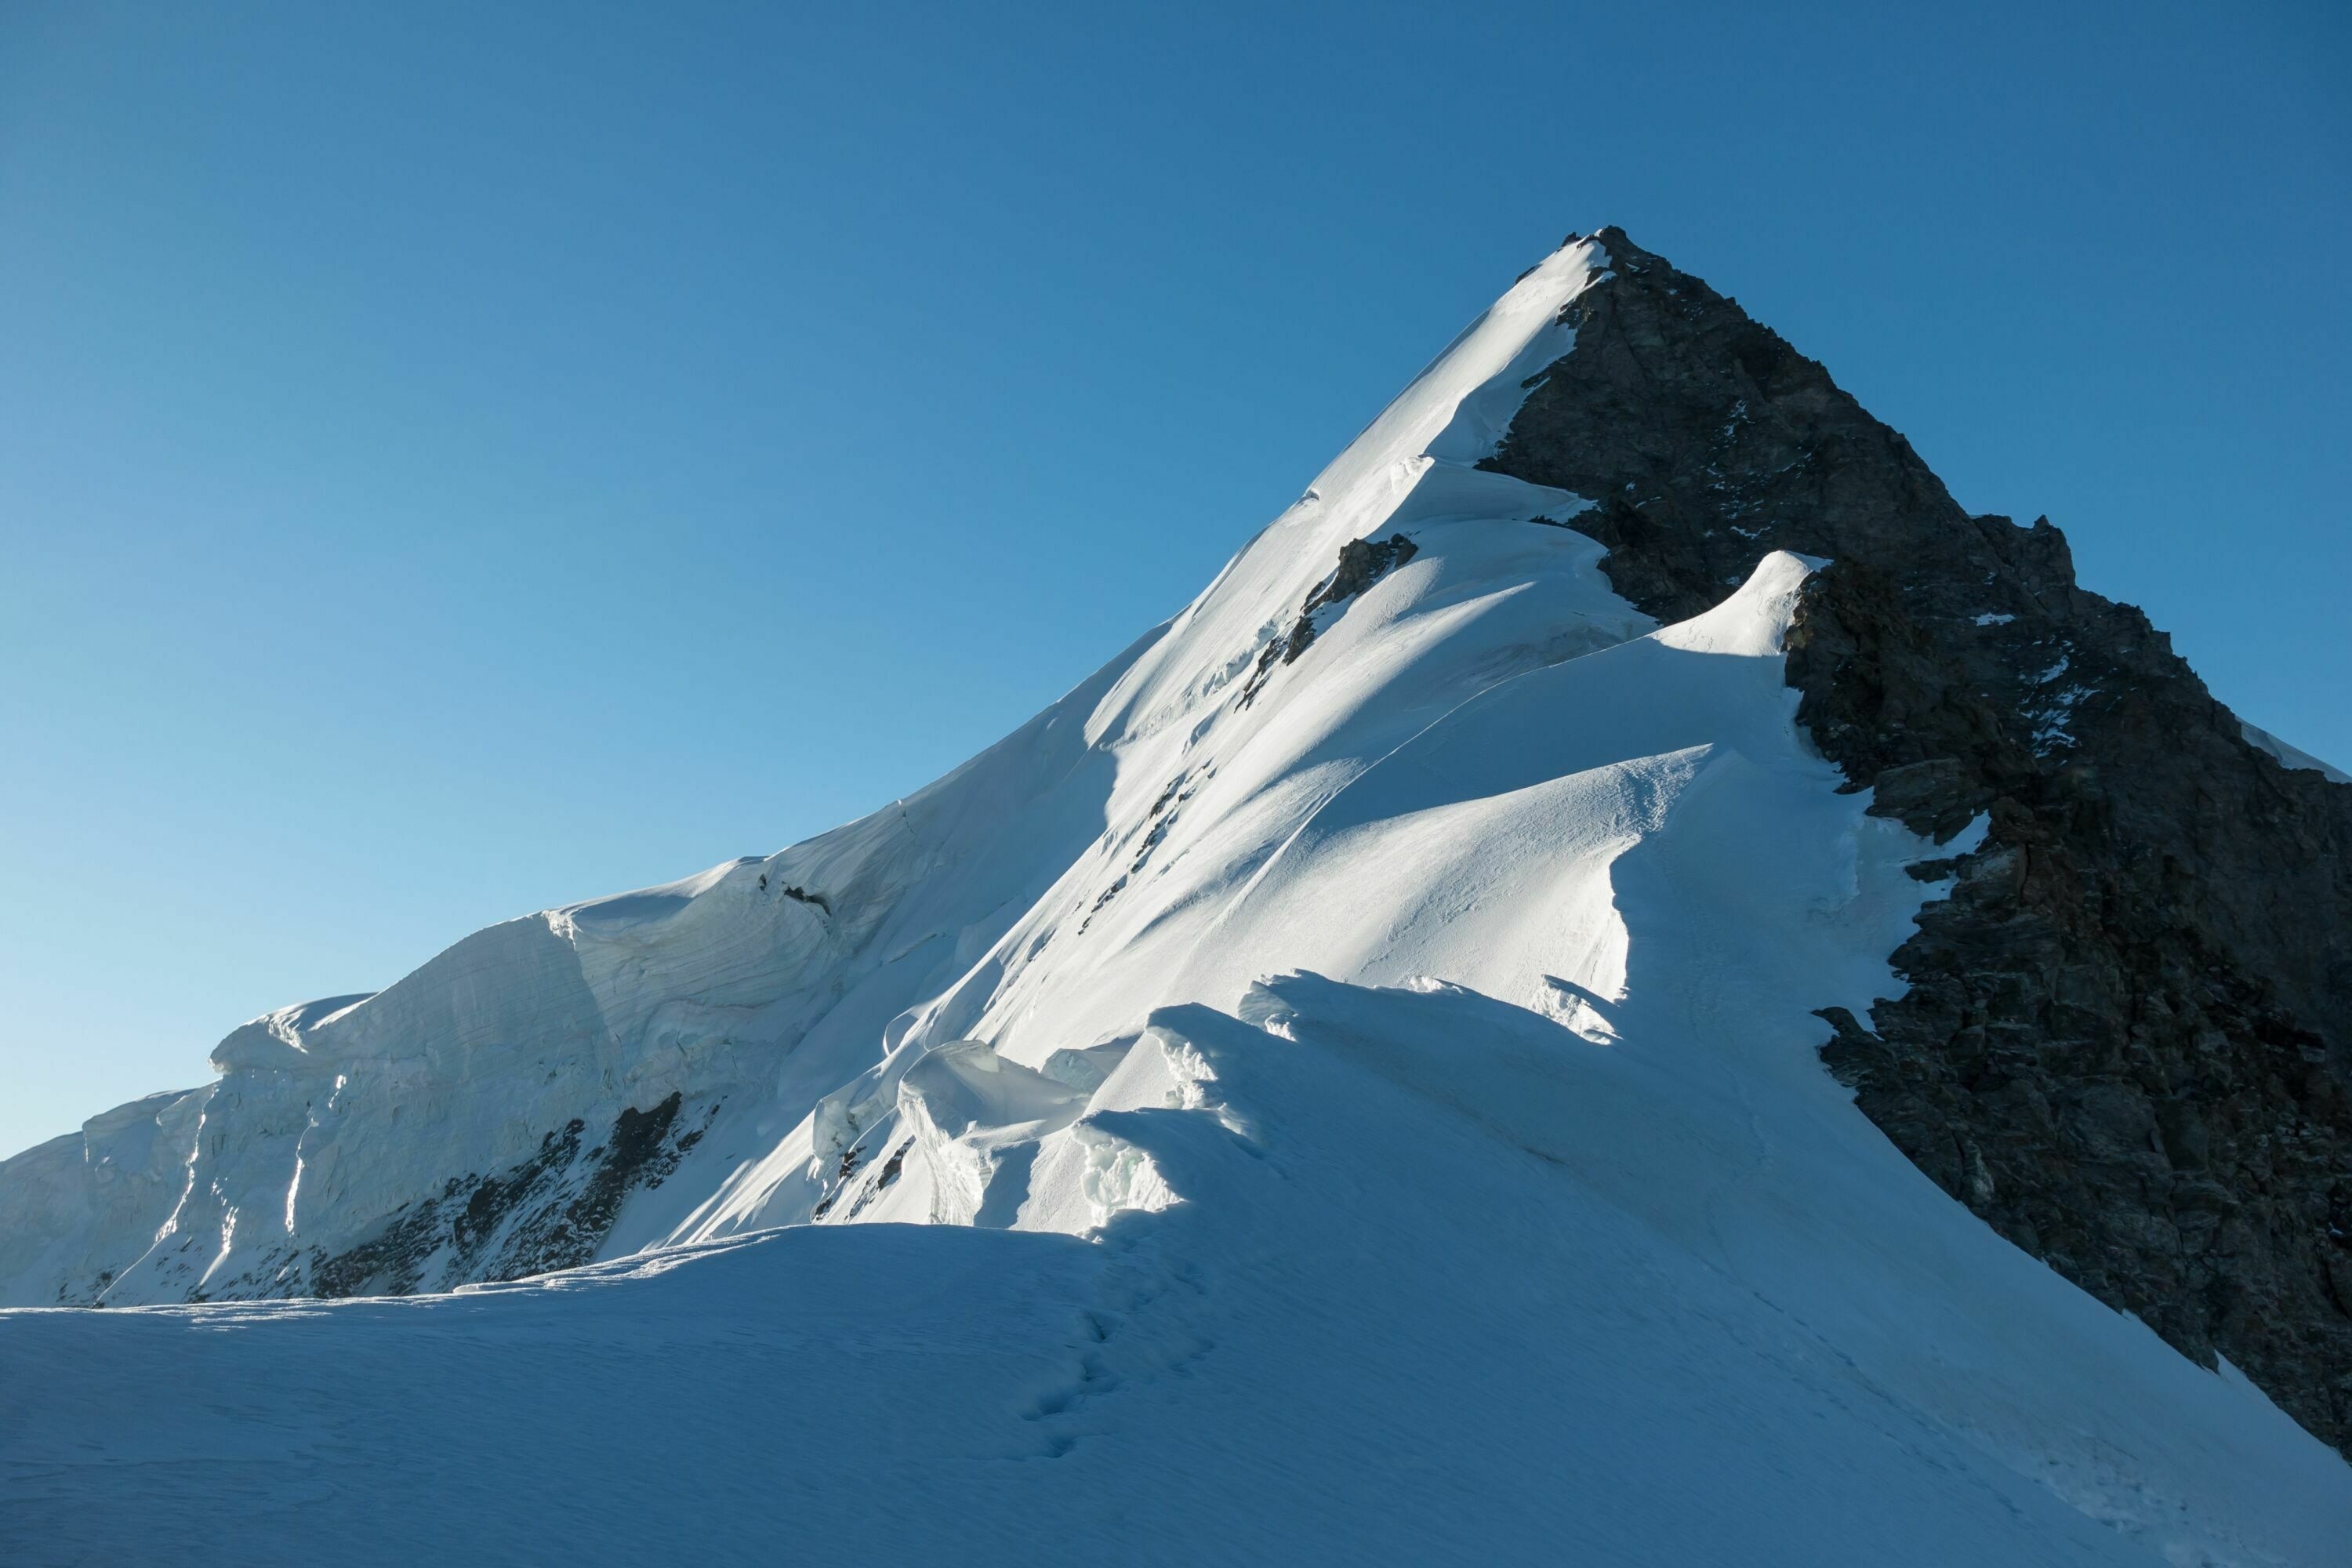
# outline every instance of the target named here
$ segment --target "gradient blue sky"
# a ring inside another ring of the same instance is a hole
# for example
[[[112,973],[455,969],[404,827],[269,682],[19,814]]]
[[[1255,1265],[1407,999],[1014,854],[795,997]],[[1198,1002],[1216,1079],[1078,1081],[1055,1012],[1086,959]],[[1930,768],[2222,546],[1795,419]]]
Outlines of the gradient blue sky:
[[[482,923],[778,847],[915,788],[1016,723],[1189,597],[1454,331],[1566,232],[1616,222],[1776,326],[1914,441],[1967,506],[2060,522],[2092,587],[2142,605],[2242,715],[2351,765],[2346,254],[2352,239],[2352,23],[2342,5],[1978,6],[1933,21],[1888,6],[898,7],[14,4],[0,12],[0,1153],[139,1093],[203,1081],[210,1044],[268,1006],[384,984]]]

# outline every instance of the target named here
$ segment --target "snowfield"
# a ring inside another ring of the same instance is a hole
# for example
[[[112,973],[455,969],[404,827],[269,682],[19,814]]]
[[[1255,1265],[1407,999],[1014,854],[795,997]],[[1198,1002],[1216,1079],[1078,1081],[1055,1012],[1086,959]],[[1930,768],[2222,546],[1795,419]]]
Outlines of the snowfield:
[[[2228,1368],[2207,1373],[2001,1240],[1889,1146],[1819,1064],[1822,1009],[1899,993],[1885,959],[1943,887],[1910,868],[1958,852],[1874,816],[1799,734],[1780,648],[1810,561],[1776,553],[1706,615],[1659,627],[1612,594],[1574,519],[1590,502],[1478,469],[1536,376],[1574,345],[1561,311],[1609,261],[1588,241],[1550,256],[1449,347],[1197,600],[1012,736],[924,791],[782,854],[479,931],[382,993],[284,1008],[228,1036],[210,1087],[133,1102],[1,1165],[0,1553],[8,1562],[564,1562],[879,1556],[1013,1561],[2335,1564],[2352,1561],[2352,1470]]]

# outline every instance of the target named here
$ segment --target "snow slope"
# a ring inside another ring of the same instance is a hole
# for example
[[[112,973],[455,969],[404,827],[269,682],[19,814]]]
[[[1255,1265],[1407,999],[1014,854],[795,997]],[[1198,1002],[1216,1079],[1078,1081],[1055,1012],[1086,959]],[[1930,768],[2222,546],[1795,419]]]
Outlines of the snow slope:
[[[992,1561],[1107,1551],[1160,1560],[2332,1563],[2352,1527],[2352,1471],[2232,1373],[2208,1374],[1999,1239],[1889,1147],[1818,1065],[1822,1006],[1866,1010],[1930,885],[1906,868],[1951,852],[1865,812],[1796,730],[1780,647],[1810,562],[1776,554],[1707,615],[1658,628],[1611,593],[1572,496],[1477,470],[1534,376],[1574,346],[1561,310],[1608,261],[1586,242],[1548,258],[1465,333],[1188,607],[1010,738],[919,795],[781,855],[478,932],[383,993],[281,1010],[229,1036],[212,1088],[134,1103],[0,1166],[0,1300],[138,1308],[0,1313],[0,1542],[28,1562],[212,1550],[262,1563],[318,1554],[322,1517],[342,1562],[740,1555],[794,1541]],[[398,1301],[262,1301],[323,1291],[431,1290],[594,1258],[588,1269]]]
[[[2242,723],[2242,730],[2248,742],[2288,768],[2315,771],[2336,783],[2352,784],[2352,775],[2296,748],[2274,735],[2250,723]]]

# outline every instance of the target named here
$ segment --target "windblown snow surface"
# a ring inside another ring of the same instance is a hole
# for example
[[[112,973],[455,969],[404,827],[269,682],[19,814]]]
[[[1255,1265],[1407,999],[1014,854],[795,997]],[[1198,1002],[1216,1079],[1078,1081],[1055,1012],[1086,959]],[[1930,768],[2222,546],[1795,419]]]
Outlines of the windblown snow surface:
[[[2333,782],[2352,784],[2352,775],[2292,745],[2268,731],[2248,723],[2242,723],[2242,731],[2248,742],[2288,768],[2317,771]]]
[[[2208,1373],[2001,1240],[1904,1161],[1819,1066],[1820,1009],[1896,993],[1886,962],[1937,886],[1905,868],[1951,852],[1877,817],[1800,738],[1780,647],[1808,561],[1777,554],[1710,613],[1657,627],[1611,593],[1572,497],[1476,469],[1537,374],[1573,345],[1561,309],[1608,261],[1588,242],[1555,253],[1468,330],[1186,609],[1002,743],[923,792],[781,855],[478,932],[382,994],[283,1009],[229,1036],[210,1088],[134,1102],[1,1169],[0,1558],[20,1563],[811,1561],[1732,1563],[2343,1563],[2352,1559],[2352,1471],[2227,1367]],[[1277,652],[1351,540],[1412,544]],[[570,1246],[603,1260],[509,1284],[478,1281]]]

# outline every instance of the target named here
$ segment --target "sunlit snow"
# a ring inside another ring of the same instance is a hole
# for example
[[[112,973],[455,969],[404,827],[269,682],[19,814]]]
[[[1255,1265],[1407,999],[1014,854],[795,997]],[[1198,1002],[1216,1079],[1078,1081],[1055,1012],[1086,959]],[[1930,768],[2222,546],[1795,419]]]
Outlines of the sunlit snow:
[[[1821,1010],[1898,993],[1886,961],[1937,885],[1907,868],[1957,852],[1874,816],[1797,731],[1780,647],[1809,561],[1775,553],[1708,614],[1660,628],[1613,595],[1574,518],[1587,501],[1476,468],[1541,371],[1574,346],[1562,310],[1608,261],[1591,242],[1568,245],[1514,285],[1190,605],[1018,731],[929,788],[782,854],[478,931],[381,994],[281,1009],[224,1040],[211,1087],[137,1102],[0,1166],[0,1299],[26,1309],[100,1296],[110,1310],[0,1312],[0,1538],[21,1561],[453,1562],[889,1557],[997,1561],[2338,1563],[2352,1531],[2352,1471],[2232,1372],[2206,1373],[2000,1239],[1901,1158],[1820,1067]],[[515,1167],[572,1120],[594,1131],[675,1095],[699,1136],[659,1183],[632,1192],[592,1267],[516,1284],[473,1285],[459,1250],[435,1256],[410,1300],[188,1301],[191,1294],[281,1298],[453,1179]],[[1241,703],[1243,685],[1351,541],[1402,532],[1416,545]]]

